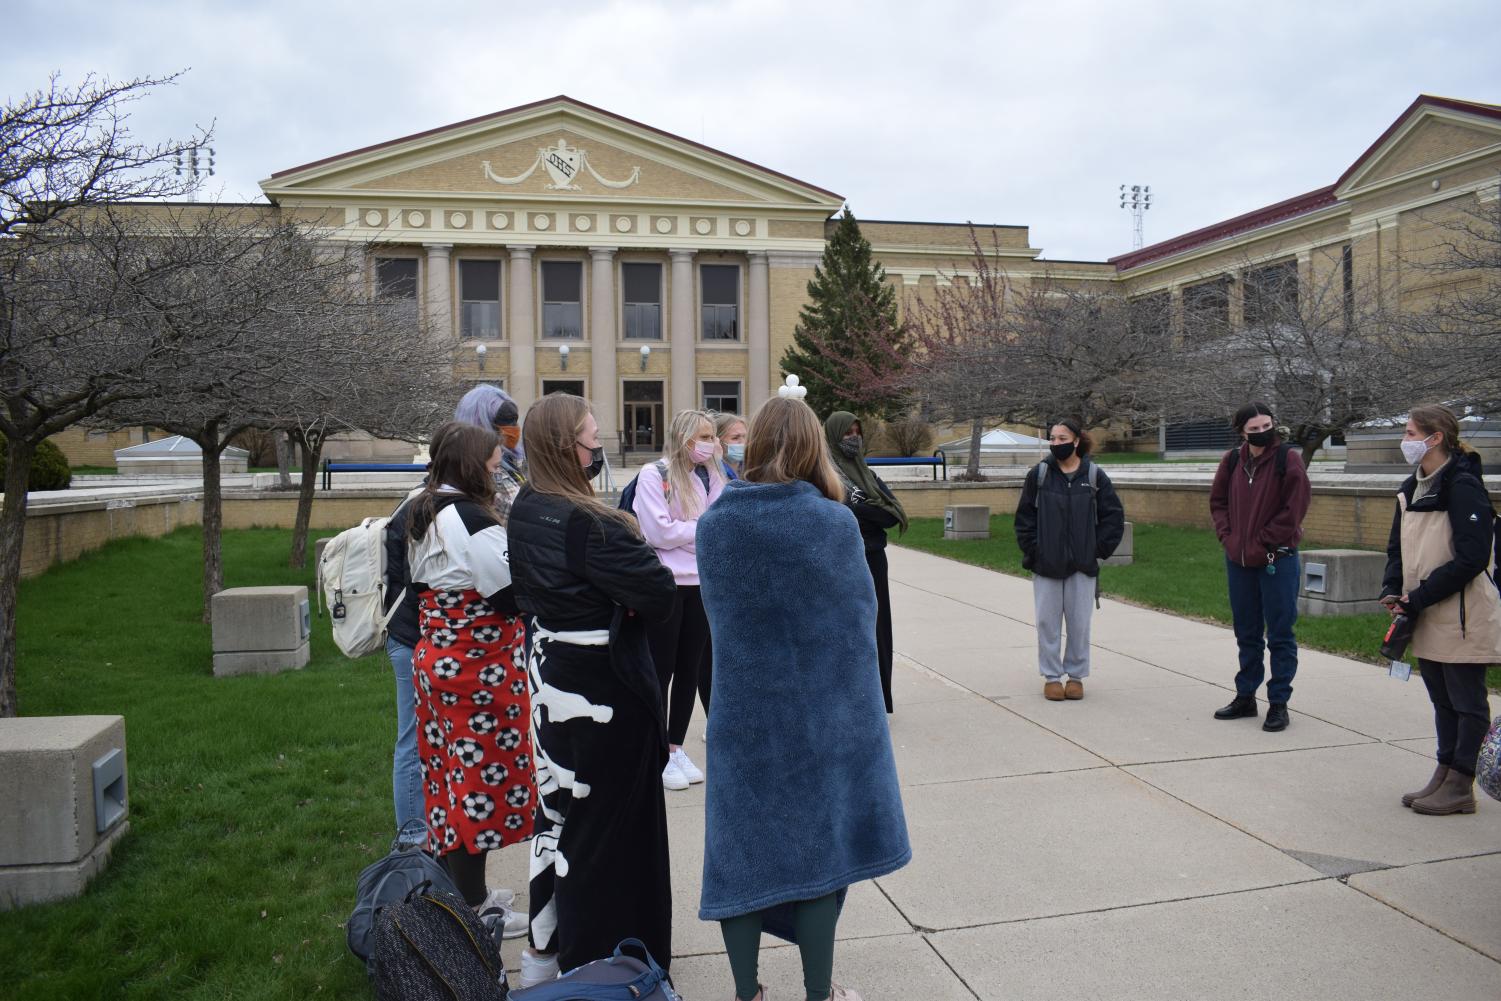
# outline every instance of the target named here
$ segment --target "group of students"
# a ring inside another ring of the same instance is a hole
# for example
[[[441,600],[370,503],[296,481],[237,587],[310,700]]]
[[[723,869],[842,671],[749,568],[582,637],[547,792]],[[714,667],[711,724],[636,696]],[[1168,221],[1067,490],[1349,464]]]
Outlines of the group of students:
[[[892,493],[866,467],[858,419],[838,413],[825,426],[799,399],[773,399],[750,420],[686,410],[671,421],[663,458],[639,471],[629,511],[604,503],[591,484],[605,464],[597,424],[586,399],[550,393],[521,414],[503,390],[482,384],[431,439],[428,479],[406,499],[387,525],[387,590],[399,602],[387,634],[399,709],[392,782],[398,825],[419,819],[460,892],[498,936],[530,939],[522,954],[521,985],[529,986],[610,954],[622,939],[639,938],[665,968],[671,963],[671,892],[665,793],[705,778],[683,748],[696,696],[707,712],[707,793],[701,919],[720,921],[738,999],[758,997],[758,946],[763,929],[799,944],[808,1001],[859,998],[832,981],[834,931],[848,885],[903,867],[911,856],[885,716],[890,710],[891,621],[885,575],[885,528],[907,523]],[[527,914],[515,911],[515,892],[485,885],[485,854],[521,842],[531,852]]]
[[[1486,681],[1486,666],[1501,663],[1501,598],[1497,578],[1497,517],[1483,482],[1480,457],[1462,440],[1456,415],[1441,405],[1413,407],[1400,445],[1406,461],[1415,467],[1398,490],[1380,599],[1393,616],[1406,615],[1415,622],[1410,648],[1434,709],[1437,765],[1425,786],[1401,796],[1402,805],[1427,816],[1473,813],[1476,763],[1491,721]],[[1268,706],[1263,730],[1284,731],[1299,658],[1295,634],[1302,569],[1298,549],[1311,499],[1311,481],[1299,450],[1283,440],[1270,407],[1254,401],[1238,409],[1230,423],[1240,442],[1220,459],[1210,490],[1210,513],[1225,556],[1229,600],[1239,656],[1234,698],[1213,714],[1219,721],[1259,717],[1257,694],[1264,682]],[[1122,537],[1124,510],[1107,475],[1089,460],[1090,438],[1075,421],[1063,420],[1050,427],[1050,454],[1026,475],[1015,521],[1016,538],[1033,578],[1040,667],[1048,700],[1081,699],[1089,667],[1090,623],[1098,586],[1098,566],[1114,552]],[[1066,622],[1068,637],[1064,647],[1059,637]]]

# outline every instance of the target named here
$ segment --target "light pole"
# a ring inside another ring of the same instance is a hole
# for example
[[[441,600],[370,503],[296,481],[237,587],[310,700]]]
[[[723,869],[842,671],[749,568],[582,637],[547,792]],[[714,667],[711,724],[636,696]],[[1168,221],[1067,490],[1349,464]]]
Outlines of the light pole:
[[[1141,249],[1144,244],[1143,227],[1143,213],[1151,207],[1152,197],[1149,185],[1130,185],[1120,184],[1119,189],[1120,207],[1123,209],[1130,208],[1133,216],[1133,249]]]

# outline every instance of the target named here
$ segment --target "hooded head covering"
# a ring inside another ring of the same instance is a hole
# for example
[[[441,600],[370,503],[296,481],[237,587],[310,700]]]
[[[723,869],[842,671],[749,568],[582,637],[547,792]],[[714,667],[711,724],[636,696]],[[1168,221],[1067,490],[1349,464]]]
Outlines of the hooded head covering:
[[[908,529],[908,519],[900,503],[884,489],[873,472],[865,462],[866,449],[863,443],[859,456],[853,459],[847,456],[839,446],[843,438],[859,419],[852,413],[845,411],[836,411],[829,416],[825,423],[825,431],[831,457],[843,480],[850,486],[858,488],[867,496],[867,502],[888,512],[898,520],[902,534]]]

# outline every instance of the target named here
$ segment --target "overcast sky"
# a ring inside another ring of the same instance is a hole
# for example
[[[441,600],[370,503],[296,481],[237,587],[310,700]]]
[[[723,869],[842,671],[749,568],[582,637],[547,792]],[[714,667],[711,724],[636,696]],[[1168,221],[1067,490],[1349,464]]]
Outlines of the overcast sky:
[[[42,84],[54,69],[72,82],[91,71],[117,78],[189,69],[179,84],[139,105],[131,122],[142,138],[166,137],[214,120],[222,198],[259,198],[258,181],[280,168],[562,93],[842,193],[860,218],[1027,224],[1033,245],[1053,259],[1102,259],[1131,249],[1130,217],[1116,202],[1119,183],[1149,183],[1158,201],[1145,217],[1148,244],[1331,183],[1421,92],[1501,104],[1501,25],[1497,0],[1218,3],[1139,0],[1135,3],[864,0],[857,2],[440,2],[217,2],[12,0],[0,92],[8,99]]]

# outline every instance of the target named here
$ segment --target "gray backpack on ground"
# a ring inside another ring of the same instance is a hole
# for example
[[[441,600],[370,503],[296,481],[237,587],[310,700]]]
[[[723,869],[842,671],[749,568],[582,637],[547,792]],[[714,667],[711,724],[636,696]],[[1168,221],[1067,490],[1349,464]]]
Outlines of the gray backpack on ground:
[[[375,923],[381,908],[402,903],[413,890],[424,885],[456,895],[457,891],[445,867],[423,850],[427,827],[418,819],[407,823],[396,836],[388,855],[366,867],[358,877],[355,907],[346,924],[346,940],[351,952],[369,965],[371,961]]]
[[[413,891],[404,901],[381,909],[377,915],[369,973],[376,1001],[504,1001],[508,993],[507,977],[495,937],[466,902],[456,894],[423,886]]]

